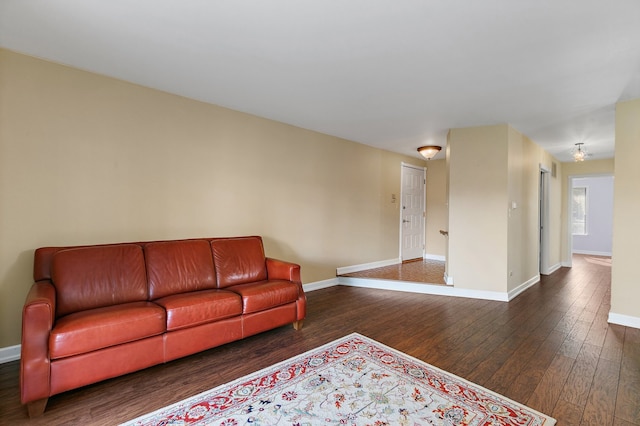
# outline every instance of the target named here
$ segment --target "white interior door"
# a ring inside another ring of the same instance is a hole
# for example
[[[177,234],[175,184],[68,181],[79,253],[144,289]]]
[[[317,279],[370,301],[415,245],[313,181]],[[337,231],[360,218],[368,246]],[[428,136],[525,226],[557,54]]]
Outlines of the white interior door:
[[[424,168],[418,168],[403,164],[401,178],[402,183],[401,206],[401,261],[421,258],[424,256],[425,221],[425,200],[426,172]]]

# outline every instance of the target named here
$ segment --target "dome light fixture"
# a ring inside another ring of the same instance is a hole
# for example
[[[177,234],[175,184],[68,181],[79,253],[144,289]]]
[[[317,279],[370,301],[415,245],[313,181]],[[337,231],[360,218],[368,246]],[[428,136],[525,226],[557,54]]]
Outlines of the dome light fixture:
[[[417,150],[425,159],[429,160],[433,158],[441,149],[441,148],[442,147],[438,146],[428,145],[430,146],[423,146],[418,148]]]

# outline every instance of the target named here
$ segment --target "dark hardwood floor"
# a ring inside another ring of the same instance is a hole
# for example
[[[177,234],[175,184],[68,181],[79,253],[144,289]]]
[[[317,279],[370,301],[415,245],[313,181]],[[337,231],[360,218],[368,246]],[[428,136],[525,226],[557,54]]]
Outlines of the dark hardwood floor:
[[[287,326],[163,365],[52,397],[43,416],[34,420],[27,420],[26,411],[19,403],[18,382],[18,361],[0,365],[0,423],[8,425],[97,425],[118,424],[306,351],[352,332],[358,332],[557,418],[559,425],[640,425],[640,330],[607,324],[610,296],[610,259],[576,255],[573,268],[562,268],[508,303],[338,286],[308,293],[308,315],[303,329],[298,332]]]

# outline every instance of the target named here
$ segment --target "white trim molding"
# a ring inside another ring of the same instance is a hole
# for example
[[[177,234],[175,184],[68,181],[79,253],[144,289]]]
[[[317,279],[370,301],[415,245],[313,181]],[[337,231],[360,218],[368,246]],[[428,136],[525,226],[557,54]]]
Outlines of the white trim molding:
[[[337,275],[341,275],[371,269],[387,266],[395,265],[401,263],[400,258],[391,259],[362,264],[343,267],[339,267],[335,270]]]
[[[512,300],[520,294],[532,286],[540,282],[540,275],[538,274],[528,280],[519,286],[512,290],[508,292],[508,300],[510,301]]]
[[[640,329],[640,318],[638,317],[631,316],[609,312],[608,319],[608,323],[620,325],[635,328]]]
[[[21,345],[9,346],[11,347],[0,348],[0,364],[6,363],[18,360],[20,359],[21,349]],[[334,286],[339,285],[338,278],[331,279],[304,284],[303,287],[305,292],[309,292],[317,290]]]
[[[578,250],[574,249],[573,252],[575,254],[579,254],[597,256],[612,257],[612,252],[593,251],[585,250]]]
[[[338,279],[337,277],[335,278],[304,284],[303,287],[304,291],[307,292],[318,290],[338,285],[339,284]]]
[[[340,277],[303,284],[304,291],[309,292],[339,285],[418,293],[498,301],[508,302],[533,285],[539,282],[539,276],[535,276],[515,289],[507,293],[457,288],[450,286],[434,285],[401,281],[345,277]],[[15,361],[20,359],[21,344],[0,349],[0,364]],[[640,318],[610,313],[608,322],[636,328],[640,328]],[[374,264],[386,266],[399,263],[386,263],[390,261],[382,261]],[[361,269],[353,269],[356,271],[375,268],[368,266]],[[452,277],[445,277],[445,281],[450,280],[453,284]],[[337,268],[343,270],[355,267]],[[363,265],[355,265],[359,267]]]
[[[0,364],[6,363],[18,360],[20,359],[21,349],[21,345],[12,346],[0,348]]]
[[[338,277],[340,285],[398,291],[426,294],[450,296],[479,299],[508,302],[508,293],[455,288],[450,286],[434,285],[401,281],[345,277]]]
[[[424,259],[430,260],[441,261],[446,261],[446,257],[442,255],[425,254],[424,257]]]
[[[556,263],[556,264],[550,267],[548,273],[549,275],[555,272],[561,268],[562,267],[563,267],[562,263]]]

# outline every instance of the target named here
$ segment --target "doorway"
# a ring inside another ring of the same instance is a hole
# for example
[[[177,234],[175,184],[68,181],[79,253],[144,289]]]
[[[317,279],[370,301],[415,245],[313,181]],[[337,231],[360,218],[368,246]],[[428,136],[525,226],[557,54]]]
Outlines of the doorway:
[[[400,258],[402,262],[410,260],[422,259],[424,255],[425,245],[425,208],[426,168],[414,166],[402,163],[401,182],[400,225]]]
[[[569,224],[568,246],[571,254],[580,254],[611,257],[612,253],[613,227],[613,199],[614,179],[613,175],[581,175],[570,177],[569,186],[569,198],[568,202]]]

